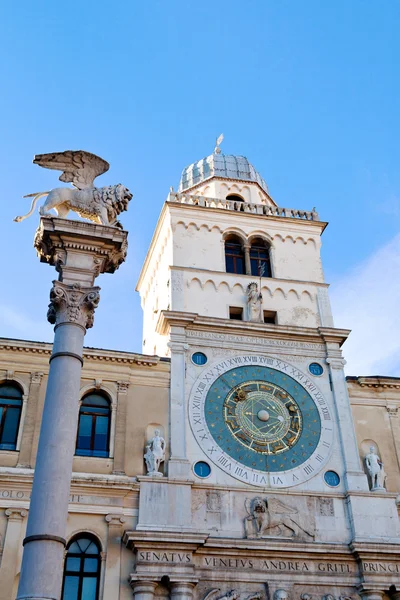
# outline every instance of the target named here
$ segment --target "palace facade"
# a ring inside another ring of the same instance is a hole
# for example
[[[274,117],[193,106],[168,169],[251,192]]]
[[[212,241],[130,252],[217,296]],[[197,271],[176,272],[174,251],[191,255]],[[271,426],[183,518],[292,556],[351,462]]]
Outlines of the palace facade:
[[[327,224],[316,212],[278,207],[263,179],[245,157],[222,155],[219,150],[183,170],[178,192],[171,191],[164,203],[138,283],[144,315],[143,354],[86,348],[84,352],[79,419],[71,489],[62,600],[152,600],[160,596],[174,600],[334,600],[345,599],[391,600],[400,598],[400,525],[397,499],[400,492],[400,378],[373,376],[345,376],[342,349],[350,331],[335,328],[320,256],[321,236]],[[16,594],[51,351],[51,344],[0,338],[0,600],[13,600]]]

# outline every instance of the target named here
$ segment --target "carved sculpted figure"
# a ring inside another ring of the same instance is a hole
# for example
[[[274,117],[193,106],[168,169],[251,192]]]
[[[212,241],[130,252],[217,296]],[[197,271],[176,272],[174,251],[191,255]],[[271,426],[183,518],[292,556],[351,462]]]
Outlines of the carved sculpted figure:
[[[216,600],[241,600],[241,594],[239,590],[234,589],[227,592],[222,596]],[[202,600],[210,600],[221,590],[218,588],[214,588],[207,593]],[[255,592],[242,599],[245,600],[261,600],[262,596],[261,592]]]
[[[55,209],[59,217],[66,218],[71,209],[82,217],[103,225],[116,226],[122,227],[117,220],[117,216],[128,208],[128,204],[132,197],[131,192],[121,184],[99,188],[93,187],[94,179],[109,170],[109,164],[98,156],[85,151],[66,151],[59,153],[36,155],[33,162],[43,167],[63,171],[59,179],[64,182],[71,182],[76,189],[64,187],[38,193],[30,194],[24,197],[33,197],[31,208],[27,215],[15,217],[14,221],[19,222],[30,216],[34,211],[37,202],[39,198],[47,195],[47,199],[39,210],[40,215],[46,215],[50,209]]]
[[[245,502],[245,506],[248,513],[245,523],[252,522],[256,529],[256,537],[268,537],[274,534],[278,536],[289,531],[290,537],[297,537],[301,532],[314,540],[315,533],[310,531],[299,523],[300,519],[297,510],[287,505],[275,498],[264,499],[260,497],[257,497],[252,500],[248,499]],[[252,537],[252,533],[246,525],[246,531],[247,537]]]
[[[370,451],[365,457],[365,462],[369,473],[371,478],[371,490],[384,490],[386,475],[384,470],[384,466],[380,458],[376,453],[374,446],[370,446]]]
[[[288,600],[288,593],[286,590],[282,589],[279,589],[275,591],[273,596],[273,600]]]
[[[154,433],[154,436],[148,445],[146,445],[146,452],[144,456],[148,473],[148,475],[153,475],[162,476],[162,473],[159,473],[159,468],[161,464],[165,459],[165,446],[166,448],[165,440],[160,436],[160,432],[157,428]]]
[[[248,285],[247,292],[247,303],[248,321],[253,322],[264,322],[263,316],[262,305],[262,294],[258,292],[258,285],[256,282],[252,282]]]

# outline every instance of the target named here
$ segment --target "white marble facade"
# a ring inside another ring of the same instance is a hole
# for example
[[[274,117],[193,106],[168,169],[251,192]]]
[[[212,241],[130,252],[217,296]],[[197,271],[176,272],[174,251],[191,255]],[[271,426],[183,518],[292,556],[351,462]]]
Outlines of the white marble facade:
[[[75,456],[69,510],[67,543],[83,531],[98,539],[101,562],[97,600],[155,600],[160,597],[183,600],[398,600],[400,591],[400,526],[396,499],[400,491],[400,418],[400,381],[360,378],[346,382],[342,347],[350,331],[335,328],[320,257],[321,237],[326,225],[314,210],[281,209],[271,197],[265,182],[247,161],[223,155],[215,161],[213,174],[206,170],[213,160],[189,167],[177,193],[172,191],[165,202],[138,283],[144,315],[143,354],[85,349],[80,396],[98,391],[110,399],[110,452],[106,458]],[[48,344],[0,340],[0,382],[16,381],[23,391],[21,431],[15,452],[0,451],[0,600],[15,598],[39,428],[51,349]],[[269,246],[272,276],[259,278],[249,274],[226,273],[225,242],[232,234],[241,240],[247,254],[253,239],[263,239]],[[247,462],[252,444],[268,444],[268,464],[286,456],[282,443],[302,455],[291,454],[293,463],[274,471]],[[230,307],[247,309],[249,283],[256,281],[261,296],[260,319],[230,319]],[[368,453],[372,445],[388,476],[372,484],[368,465],[377,466]],[[241,367],[248,367],[255,384],[240,375],[238,385],[229,383]],[[242,454],[232,451],[221,430],[227,426]],[[222,395],[224,422],[209,415]],[[266,368],[274,372],[275,382],[260,383]],[[261,322],[263,313],[276,314],[275,322]],[[265,393],[278,399],[265,407]],[[246,170],[232,171],[234,165]]]

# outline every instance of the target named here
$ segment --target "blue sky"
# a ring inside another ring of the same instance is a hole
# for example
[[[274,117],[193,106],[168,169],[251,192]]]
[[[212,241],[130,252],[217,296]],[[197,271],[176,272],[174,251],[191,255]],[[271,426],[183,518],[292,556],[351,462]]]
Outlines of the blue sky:
[[[38,214],[20,224],[12,223],[13,216],[27,212],[29,202],[22,195],[57,186],[57,174],[32,165],[33,154],[82,148],[97,153],[111,163],[111,169],[97,181],[103,185],[123,182],[135,193],[129,211],[122,220],[129,233],[129,259],[114,276],[101,276],[102,298],[93,329],[87,333],[86,345],[140,351],[142,316],[135,285],[162,204],[171,185],[176,186],[184,166],[211,153],[217,134],[224,132],[223,152],[246,155],[265,178],[278,205],[308,209],[316,206],[322,219],[331,222],[323,237],[323,257],[326,279],[330,284],[337,325],[354,329],[345,349],[350,374],[400,374],[399,274],[400,258],[400,140],[399,113],[400,3],[394,2],[287,0],[204,0],[200,3],[184,0],[31,2],[1,2],[0,73],[3,84],[0,98],[1,132],[0,157],[2,189],[1,247],[3,284],[0,299],[0,336],[51,341],[53,328],[44,320],[54,270],[38,262],[32,244]]]

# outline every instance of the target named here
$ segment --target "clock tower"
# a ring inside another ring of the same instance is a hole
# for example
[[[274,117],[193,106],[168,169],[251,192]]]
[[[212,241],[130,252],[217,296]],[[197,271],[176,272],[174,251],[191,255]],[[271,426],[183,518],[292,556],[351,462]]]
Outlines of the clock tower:
[[[171,190],[162,210],[138,283],[144,313],[143,352],[171,358],[169,458],[163,510],[149,512],[158,482],[148,482],[141,493],[139,527],[199,528],[193,509],[193,489],[230,490],[230,509],[219,524],[205,527],[227,537],[242,537],[246,513],[234,516],[235,507],[267,495],[270,502],[285,500],[309,522],[295,530],[308,541],[339,543],[376,538],[400,539],[394,498],[375,494],[372,502],[367,476],[360,460],[344,371],[342,347],[350,332],[334,327],[328,291],[321,263],[321,237],[327,225],[314,209],[283,208],[272,197],[264,178],[244,156],[222,155],[218,146],[211,155],[184,168],[177,191]],[[328,529],[318,522],[317,498],[337,503],[335,523]],[[375,519],[377,510],[382,520]]]

